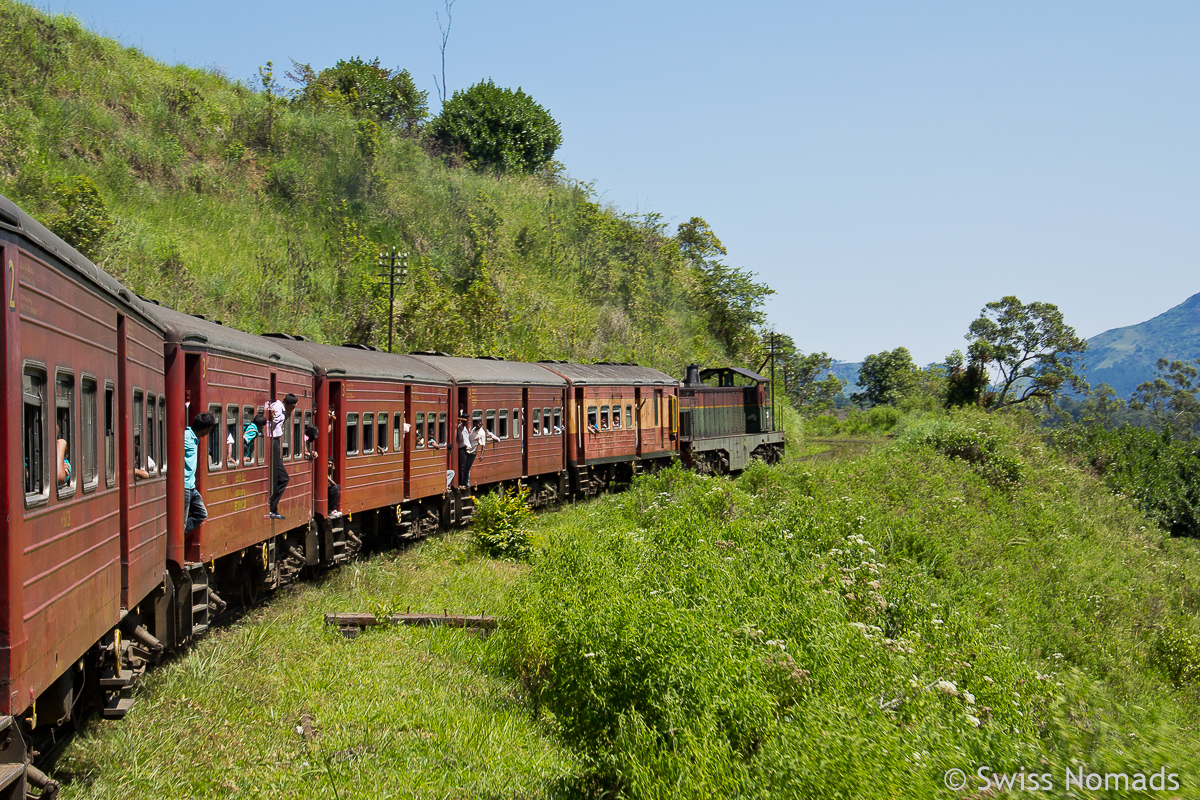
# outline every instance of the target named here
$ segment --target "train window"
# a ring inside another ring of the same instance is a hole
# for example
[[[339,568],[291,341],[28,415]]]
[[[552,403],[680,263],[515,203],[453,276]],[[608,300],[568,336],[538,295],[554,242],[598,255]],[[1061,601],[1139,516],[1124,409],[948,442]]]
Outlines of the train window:
[[[363,414],[362,431],[362,445],[364,453],[371,453],[374,449],[374,436],[375,432],[374,425],[374,413],[368,412]]]
[[[486,429],[489,433],[496,434],[496,410],[487,410],[486,415],[486,423],[485,425]]]
[[[291,427],[285,417],[280,428],[282,428],[280,440],[281,452],[281,459],[288,460],[291,456]],[[269,421],[268,426],[272,425]]]
[[[358,454],[359,449],[359,428],[358,413],[348,413],[346,419],[346,451],[348,455]]]
[[[653,403],[654,419],[654,426],[660,426],[660,414],[661,392],[656,391],[655,399]]]
[[[112,384],[106,382],[105,388],[104,449],[106,485],[110,488],[115,485],[116,465],[115,440],[115,390]]]
[[[387,412],[381,411],[377,413],[377,435],[376,439],[379,451],[386,454],[388,447],[388,416]]]
[[[430,412],[427,417],[427,430],[426,443],[427,447],[432,447],[438,443],[436,414]]]
[[[60,453],[64,469],[59,473],[56,466],[56,484],[59,497],[69,496],[74,493],[76,482],[76,465],[72,460],[78,461],[75,450],[74,425],[74,374],[61,372],[56,374],[55,389],[55,405],[56,453]]]
[[[261,437],[261,432],[254,422],[254,409],[250,406],[243,406],[242,413],[241,448],[243,466],[253,466],[255,441]]]
[[[46,383],[45,373],[38,369],[26,368],[23,377],[23,443],[25,478],[25,493],[27,506],[48,499],[45,476],[44,418]]]
[[[540,408],[533,409],[530,417],[531,433],[532,436],[536,437],[541,435],[541,419],[542,409]]]
[[[304,437],[301,412],[293,411],[292,426],[293,458],[297,460],[302,459],[304,452]]]
[[[165,474],[166,468],[166,405],[165,396],[160,394],[158,404],[158,416],[157,420],[158,428],[158,466],[160,474]]]
[[[674,435],[677,431],[676,396],[671,396],[668,398],[669,408],[669,415],[670,433]]]
[[[424,434],[425,434],[425,413],[418,413],[415,418],[416,430],[415,448],[418,449],[424,448],[425,444]]]
[[[81,431],[79,447],[79,471],[82,478],[82,484],[85,491],[94,490],[98,484],[97,431],[97,384],[95,379],[84,377],[81,382]]]
[[[223,445],[222,437],[216,433],[214,428],[207,437],[207,443],[209,466],[209,472],[217,471],[221,469],[221,456]],[[220,404],[209,404],[208,411],[219,424],[222,417],[222,410]]]
[[[472,411],[472,422],[471,429],[474,430],[478,426],[482,425],[483,417],[483,412],[479,410]]]
[[[610,408],[607,404],[600,407],[600,429],[605,430],[609,429],[609,418]]]
[[[633,416],[633,408],[631,404],[627,404],[625,407],[625,427],[631,429],[634,427]]]
[[[158,463],[154,462],[157,427],[155,414],[157,405],[157,398],[155,394],[147,393],[146,398],[146,425],[144,430],[145,448],[147,460],[146,467],[149,474],[153,475],[157,473]]]
[[[512,409],[511,424],[511,434],[513,438],[521,438],[523,437],[520,420],[520,409],[517,408]]]
[[[399,412],[395,412],[393,419],[393,452],[402,452],[403,415]]]
[[[589,406],[587,409],[587,426],[590,432],[594,432],[598,431],[598,427],[597,406]]]
[[[303,456],[315,459],[317,442],[315,438],[309,439],[308,431],[313,425],[313,418],[314,412],[310,410],[303,413],[303,419],[302,439],[303,445]]]
[[[555,407],[553,410],[553,430],[556,432],[562,432],[563,428],[562,415],[562,407]]]
[[[133,466],[135,470],[144,469],[143,434],[142,428],[143,424],[144,396],[142,391],[134,389],[132,397],[133,407],[132,416]]]
[[[499,411],[498,422],[498,428],[497,435],[502,439],[509,439],[508,413],[508,409],[502,409]]]
[[[256,438],[257,447],[256,452],[257,462],[260,466],[266,463],[266,447],[267,431],[264,429],[270,425],[266,423],[260,433]],[[256,408],[256,415],[263,415],[265,419],[265,411],[264,407],[260,406]]]
[[[440,445],[445,446],[447,442],[448,427],[447,426],[447,415],[445,411],[438,414],[438,441]]]
[[[226,410],[226,433],[225,437],[226,457],[228,468],[236,468],[239,464],[237,456],[238,440],[241,435],[239,428],[239,406],[230,403]]]

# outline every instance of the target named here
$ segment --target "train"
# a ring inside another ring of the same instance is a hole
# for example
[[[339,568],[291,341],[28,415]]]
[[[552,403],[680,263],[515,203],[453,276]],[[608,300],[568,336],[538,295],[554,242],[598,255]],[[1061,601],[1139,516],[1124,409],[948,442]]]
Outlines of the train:
[[[3,367],[0,384],[8,411],[0,428],[3,530],[0,584],[0,798],[24,798],[32,788],[49,797],[57,786],[30,761],[93,709],[106,718],[122,718],[133,704],[132,688],[145,669],[203,634],[227,606],[252,604],[264,593],[356,558],[368,541],[391,543],[470,523],[479,494],[520,484],[535,508],[569,497],[590,497],[676,462],[714,475],[743,469],[755,457],[772,463],[783,456],[785,437],[775,424],[769,380],[747,369],[689,367],[682,382],[658,370],[627,363],[514,362],[495,357],[459,357],[431,351],[399,355],[362,345],[331,346],[286,333],[251,334],[138,297],[11,202],[0,196],[0,250],[4,267]],[[199,446],[194,482],[209,512],[204,522],[187,531],[185,512],[185,429],[200,412],[212,413],[218,426]],[[275,459],[258,420],[272,402],[291,393],[298,400],[281,428],[278,461],[290,476],[276,510],[268,505]],[[465,482],[455,433],[461,416],[487,430],[490,442]]]

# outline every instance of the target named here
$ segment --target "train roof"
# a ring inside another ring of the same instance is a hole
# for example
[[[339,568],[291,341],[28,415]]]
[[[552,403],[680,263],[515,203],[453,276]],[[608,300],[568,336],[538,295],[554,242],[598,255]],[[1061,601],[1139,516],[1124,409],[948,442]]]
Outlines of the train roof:
[[[509,385],[535,385],[560,387],[566,385],[566,381],[559,375],[539,365],[522,362],[513,362],[492,358],[469,358],[430,353],[413,353],[410,357],[421,361],[450,375],[458,385],[484,384]]]
[[[327,375],[335,378],[395,380],[415,381],[443,385],[451,383],[449,374],[419,359],[404,355],[394,354],[352,345],[337,346],[313,342],[302,337],[283,334],[265,334],[264,338],[292,351],[324,369]]]
[[[570,380],[572,384],[580,386],[595,385],[648,385],[677,386],[679,382],[674,378],[656,369],[630,364],[617,364],[607,363],[585,364],[562,362],[542,362],[546,368]]]
[[[737,367],[722,367],[700,370],[699,375],[702,382],[711,376],[724,374],[729,375],[739,375],[757,383],[769,382],[770,379],[750,370]]]
[[[113,277],[82,255],[78,251],[21,209],[7,197],[0,195],[0,229],[6,229],[18,234],[74,271],[75,277],[91,285],[96,289],[146,318],[145,303]]]
[[[208,320],[176,311],[168,307],[147,302],[143,304],[148,316],[158,322],[170,338],[172,334],[177,337],[185,349],[202,350],[253,359],[266,364],[285,366],[311,374],[315,367],[310,360],[280,345],[274,340],[251,334]]]

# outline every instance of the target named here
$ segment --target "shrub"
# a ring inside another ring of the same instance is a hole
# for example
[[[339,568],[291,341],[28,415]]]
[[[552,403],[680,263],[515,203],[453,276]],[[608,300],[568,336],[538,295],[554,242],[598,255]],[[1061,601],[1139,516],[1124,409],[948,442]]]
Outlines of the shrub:
[[[519,88],[515,91],[496,86],[490,79],[472,86],[464,92],[456,91],[438,116],[427,126],[431,141],[447,151],[461,151],[473,166],[507,172],[532,172],[550,161],[561,142],[561,129],[547,111]]]
[[[84,176],[75,176],[58,187],[54,194],[54,198],[61,208],[60,212],[46,219],[47,227],[87,258],[95,260],[103,243],[113,226],[104,201],[92,180]]]
[[[939,416],[921,418],[905,426],[900,435],[901,442],[907,445],[929,447],[948,457],[961,459],[969,463],[990,483],[999,487],[1011,487],[1020,482],[1024,465],[1009,449],[1004,441],[993,429],[990,421],[985,419],[965,420],[959,418]]]
[[[527,502],[529,489],[521,485],[503,492],[485,495],[477,500],[476,511],[473,520],[473,530],[478,541],[485,550],[494,557],[517,559],[525,558],[531,551],[529,532],[526,524],[532,515]]]

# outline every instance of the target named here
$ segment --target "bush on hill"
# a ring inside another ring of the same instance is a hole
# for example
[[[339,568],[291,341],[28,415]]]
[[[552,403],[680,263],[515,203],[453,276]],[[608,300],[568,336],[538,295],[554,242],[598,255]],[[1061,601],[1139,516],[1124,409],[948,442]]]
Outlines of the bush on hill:
[[[463,91],[455,91],[438,116],[428,126],[427,135],[444,152],[461,154],[466,161],[476,167],[514,173],[530,173],[546,165],[552,158],[562,139],[559,126],[547,111],[519,88],[515,91],[497,86],[489,78]]]

